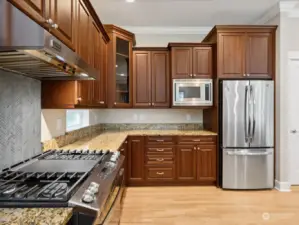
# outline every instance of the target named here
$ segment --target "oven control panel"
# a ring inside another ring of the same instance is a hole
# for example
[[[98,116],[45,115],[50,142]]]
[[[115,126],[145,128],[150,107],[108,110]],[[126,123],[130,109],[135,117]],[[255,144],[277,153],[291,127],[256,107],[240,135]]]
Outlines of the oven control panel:
[[[124,156],[120,155],[119,152],[110,152],[101,163],[96,166],[91,172],[91,173],[72,197],[69,202],[69,206],[77,206],[87,208],[95,212],[97,212],[101,206],[106,200],[111,192],[111,188],[115,185],[115,180],[119,180],[120,172],[123,167],[124,160]]]

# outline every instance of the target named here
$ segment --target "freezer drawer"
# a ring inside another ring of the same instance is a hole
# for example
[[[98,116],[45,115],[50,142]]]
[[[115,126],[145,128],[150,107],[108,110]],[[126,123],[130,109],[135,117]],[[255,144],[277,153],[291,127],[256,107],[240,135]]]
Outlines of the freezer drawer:
[[[269,189],[273,188],[274,176],[274,154],[273,149],[239,149],[235,150],[229,149],[223,149],[223,168],[222,172],[223,178],[222,189]]]

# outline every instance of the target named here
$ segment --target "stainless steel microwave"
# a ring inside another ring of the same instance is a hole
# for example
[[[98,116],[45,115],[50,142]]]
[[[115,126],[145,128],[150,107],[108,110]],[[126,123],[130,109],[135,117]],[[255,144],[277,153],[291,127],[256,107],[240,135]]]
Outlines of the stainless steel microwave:
[[[173,106],[212,106],[213,104],[213,83],[212,79],[173,79]]]

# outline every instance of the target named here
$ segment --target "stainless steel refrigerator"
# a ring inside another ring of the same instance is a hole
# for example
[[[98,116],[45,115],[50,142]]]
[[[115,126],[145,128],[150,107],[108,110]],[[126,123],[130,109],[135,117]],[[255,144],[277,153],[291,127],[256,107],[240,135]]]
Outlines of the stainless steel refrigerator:
[[[222,163],[220,170],[222,169],[220,180],[222,180],[222,189],[268,189],[273,188],[274,180],[274,85],[273,81],[263,80],[224,80],[220,82],[220,139],[220,155]]]

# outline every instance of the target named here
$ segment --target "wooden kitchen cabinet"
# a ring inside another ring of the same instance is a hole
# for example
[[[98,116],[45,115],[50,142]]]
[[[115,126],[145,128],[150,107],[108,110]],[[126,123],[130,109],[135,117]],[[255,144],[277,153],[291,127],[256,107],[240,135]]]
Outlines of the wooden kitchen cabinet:
[[[128,162],[127,160],[128,168],[128,183],[133,185],[136,184],[143,182],[145,178],[144,173],[144,150],[145,152],[144,145],[144,137],[142,136],[130,136],[129,138],[127,155],[128,157]]]
[[[248,79],[252,78],[269,79],[273,79],[275,75],[275,33],[278,26],[267,26],[245,25],[233,25],[229,26],[222,25],[218,26],[215,26],[202,42],[215,42],[217,46],[217,77],[220,78]]]
[[[171,49],[171,70],[172,78],[175,79],[200,78],[212,78],[212,44],[192,43],[169,43],[168,47]]]
[[[8,0],[9,2],[36,22],[42,26],[46,28],[48,28],[48,24],[46,22],[47,19],[45,13],[46,9],[45,0]]]
[[[177,146],[177,179],[181,181],[195,181],[196,179],[196,146],[194,145],[181,145]]]
[[[216,181],[216,167],[217,169],[216,162],[216,145],[198,145],[197,148],[196,155],[197,165],[196,170],[197,168],[197,180],[200,181]]]
[[[107,61],[108,66],[107,70],[109,75],[107,78],[107,101],[108,108],[131,108],[133,103],[132,92],[132,74],[133,76],[132,59],[133,58],[132,49],[133,45],[135,45],[135,36],[134,34],[116,26],[112,25],[105,25],[105,28],[111,40],[108,45],[108,63]]]
[[[100,42],[100,54],[98,57],[101,59],[96,62],[100,62],[99,67],[100,71],[100,75],[97,80],[93,81],[93,98],[92,105],[98,107],[103,108],[107,107],[107,98],[106,94],[107,88],[107,45],[108,41],[105,37],[101,35]]]
[[[41,95],[42,99],[41,103],[43,109],[69,109],[79,107],[86,107],[90,105],[92,101],[93,81],[42,81],[42,93]]]
[[[274,49],[275,43],[273,43],[273,36],[275,35],[268,32],[266,33],[260,33],[250,32],[246,34],[246,41],[247,45],[246,52],[246,73],[251,77],[262,78],[266,78],[273,77],[273,68],[275,56],[275,52]]]
[[[78,7],[77,36],[77,52],[86,63],[90,63],[91,59],[90,52],[91,52],[90,41],[87,39],[92,36],[91,30],[91,26],[92,22],[91,16],[83,0],[78,0]]]
[[[124,174],[124,178],[125,184],[127,184],[128,174],[127,167],[128,169],[128,142],[126,139],[124,142],[118,150],[122,156],[123,155],[125,157],[124,162],[124,170],[125,168],[124,172],[125,170]]]
[[[56,0],[45,0],[46,4],[46,18],[51,19],[53,22],[53,27],[52,29],[50,25],[50,32],[72,49],[75,50],[76,45],[75,40],[76,18],[76,0],[62,0],[64,1]]]
[[[167,49],[163,48],[134,48],[133,55],[133,108],[144,107],[149,107],[154,108],[161,107],[168,108],[170,105],[170,100],[169,67],[169,53]]]

